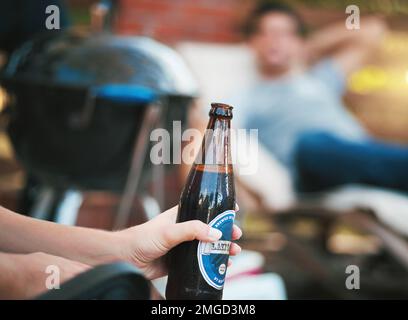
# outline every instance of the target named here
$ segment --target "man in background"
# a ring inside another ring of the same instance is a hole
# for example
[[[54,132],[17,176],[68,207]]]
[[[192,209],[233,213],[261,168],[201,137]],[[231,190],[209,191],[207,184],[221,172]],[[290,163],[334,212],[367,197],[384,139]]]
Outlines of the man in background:
[[[258,63],[260,77],[251,87],[236,94],[230,103],[236,106],[234,116],[237,127],[258,129],[260,143],[281,163],[287,168],[297,189],[301,191],[318,191],[348,183],[360,183],[404,190],[408,190],[408,148],[379,142],[371,137],[343,104],[342,99],[346,89],[346,79],[349,74],[362,66],[368,55],[376,49],[386,31],[385,23],[379,18],[369,17],[361,20],[361,30],[348,30],[343,22],[331,25],[305,38],[305,25],[295,11],[287,5],[274,2],[267,2],[259,4],[249,17],[244,31],[249,45],[254,52]],[[259,190],[264,197],[268,197],[267,191]]]

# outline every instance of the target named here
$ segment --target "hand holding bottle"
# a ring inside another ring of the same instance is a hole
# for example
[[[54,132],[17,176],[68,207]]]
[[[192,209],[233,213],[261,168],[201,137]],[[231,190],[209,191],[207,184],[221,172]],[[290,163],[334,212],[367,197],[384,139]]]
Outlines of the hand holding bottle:
[[[126,250],[123,254],[126,260],[132,263],[141,269],[147,278],[152,279],[163,276],[167,273],[165,262],[165,256],[169,250],[181,243],[187,241],[198,240],[206,242],[216,242],[221,236],[221,232],[198,220],[192,220],[180,223],[176,223],[177,211],[177,205],[159,215],[155,218],[145,223],[119,232],[120,236],[127,245],[125,246]],[[237,240],[241,237],[242,233],[239,227],[234,225],[233,229],[232,240]],[[238,244],[233,243],[230,248],[230,255],[236,255],[242,250]]]

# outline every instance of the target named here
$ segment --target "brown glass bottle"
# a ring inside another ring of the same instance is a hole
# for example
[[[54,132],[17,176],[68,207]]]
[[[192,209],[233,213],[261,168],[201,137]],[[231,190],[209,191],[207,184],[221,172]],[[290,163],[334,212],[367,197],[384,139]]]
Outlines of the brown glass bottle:
[[[192,167],[180,199],[177,222],[181,222],[198,219],[222,231],[222,236],[220,240],[212,244],[201,242],[196,240],[183,243],[171,250],[169,258],[169,271],[166,295],[166,299],[222,299],[222,292],[227,268],[229,247],[231,239],[233,222],[235,215],[235,192],[233,170],[231,159],[230,132],[232,113],[232,107],[224,104],[213,103],[209,114],[210,118],[200,151]]]

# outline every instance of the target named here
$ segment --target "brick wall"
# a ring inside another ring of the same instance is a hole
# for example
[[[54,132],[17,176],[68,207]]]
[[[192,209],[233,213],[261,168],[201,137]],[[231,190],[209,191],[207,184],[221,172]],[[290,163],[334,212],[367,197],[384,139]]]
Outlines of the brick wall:
[[[120,0],[120,9],[116,25],[116,30],[122,34],[140,34],[152,37],[160,41],[170,44],[183,40],[189,40],[211,42],[235,42],[240,40],[239,27],[240,22],[244,14],[248,11],[251,1],[247,0]]]

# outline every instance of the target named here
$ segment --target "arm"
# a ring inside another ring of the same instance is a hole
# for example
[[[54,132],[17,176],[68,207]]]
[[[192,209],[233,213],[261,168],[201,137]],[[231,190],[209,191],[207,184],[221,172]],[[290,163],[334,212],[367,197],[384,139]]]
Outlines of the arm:
[[[85,228],[61,225],[46,221],[38,220],[17,214],[0,206],[0,251],[6,252],[19,253],[45,252],[54,255],[62,256],[66,258],[82,262],[91,265],[95,265],[101,263],[108,263],[117,260],[121,253],[120,241],[117,233]]]
[[[13,299],[24,296],[21,291],[22,291],[22,280],[20,276],[21,273],[18,266],[20,266],[16,260],[17,256],[13,255],[0,253],[0,299]]]
[[[313,34],[307,41],[306,46],[307,58],[309,63],[313,63],[323,56],[331,56],[336,63],[341,67],[345,75],[349,74],[361,66],[367,57],[380,42],[386,31],[386,25],[383,20],[375,17],[361,18],[360,29],[352,30],[348,30],[345,26],[344,22],[333,24]]]
[[[117,232],[113,232],[77,227],[60,225],[50,222],[35,219],[20,215],[0,206],[0,251],[19,253],[45,252],[45,253],[66,258],[90,265],[94,265],[118,261],[127,261],[133,264],[144,272],[146,277],[150,279],[165,275],[166,271],[161,258],[171,249],[182,242],[190,241],[195,239],[208,242],[214,242],[222,236],[221,232],[198,220],[193,220],[181,223],[176,223],[177,207],[168,210],[148,222]],[[241,236],[241,230],[235,225],[232,236],[234,241]],[[233,255],[239,253],[240,247],[236,244],[232,244],[230,254]]]
[[[71,261],[60,257],[45,254],[40,252],[25,255],[19,254],[12,254],[0,253],[0,300],[5,299],[22,299],[33,298],[46,290],[46,280],[49,275],[46,268],[51,265],[58,266],[59,270],[60,281],[65,282],[76,275],[89,269],[90,267],[75,261]]]

